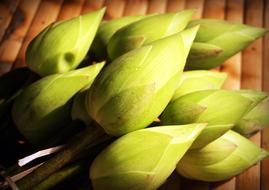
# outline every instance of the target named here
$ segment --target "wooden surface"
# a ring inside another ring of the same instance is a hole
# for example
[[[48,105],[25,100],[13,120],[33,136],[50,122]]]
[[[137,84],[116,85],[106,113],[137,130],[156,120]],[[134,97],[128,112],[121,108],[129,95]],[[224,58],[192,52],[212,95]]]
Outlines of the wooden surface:
[[[25,50],[33,37],[37,34],[46,26],[54,21],[67,19],[82,14],[93,11],[106,5],[107,11],[105,15],[105,19],[111,19],[120,17],[124,15],[141,15],[158,12],[172,12],[184,9],[198,9],[195,18],[213,18],[224,19],[235,22],[244,23],[269,29],[269,0],[147,0],[46,0],[2,0],[0,3],[0,74],[7,72],[13,68],[20,67],[25,65]],[[229,77],[225,84],[225,88],[230,89],[249,88],[263,90],[269,92],[269,35],[267,34],[264,38],[257,41],[244,51],[236,55],[230,59],[218,69],[229,73]],[[269,157],[259,164],[251,168],[237,177],[224,182],[216,183],[207,183],[182,179],[175,173],[169,178],[167,183],[163,185],[160,189],[165,190],[210,190],[269,190]],[[269,127],[262,132],[257,134],[251,138],[255,143],[269,150]]]

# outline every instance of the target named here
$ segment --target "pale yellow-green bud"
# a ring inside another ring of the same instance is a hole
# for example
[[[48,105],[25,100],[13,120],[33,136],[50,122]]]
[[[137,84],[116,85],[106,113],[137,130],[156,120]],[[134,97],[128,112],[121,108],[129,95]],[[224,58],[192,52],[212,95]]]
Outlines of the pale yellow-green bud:
[[[115,60],[104,69],[94,83],[86,98],[86,103],[88,112],[95,121],[110,135],[119,136],[135,130],[147,127],[151,123],[160,115],[172,97],[178,83],[185,64],[186,59],[193,40],[199,27],[195,27],[162,39],[137,49],[131,51],[121,56]]]
[[[123,54],[131,50],[148,44],[154,41],[168,36],[177,33],[181,31],[186,27],[194,12],[193,10],[185,10],[179,12],[162,14],[150,16],[133,23],[117,31],[111,38],[108,44],[107,50],[108,52],[109,58],[113,60]]]
[[[226,60],[237,53],[244,49],[257,39],[264,35],[267,30],[262,28],[259,28],[247,25],[228,22],[223,20],[211,19],[200,19],[198,20],[194,20],[189,23],[189,27],[192,27],[196,25],[200,25],[200,28],[197,34],[193,48],[190,52],[187,62],[186,67],[187,70],[202,69],[210,69],[218,66]]]
[[[208,123],[209,125],[205,128],[203,132],[194,144],[195,148],[201,147],[212,141],[216,139],[233,127],[243,116],[252,106],[253,102],[252,100],[242,95],[238,92],[234,91],[222,90],[205,90],[201,91],[198,91],[182,96],[171,102],[168,105],[160,117],[162,125],[167,125],[188,124],[197,122],[200,123]]]
[[[157,189],[168,178],[175,168],[178,162],[182,157],[205,126],[207,124],[190,124],[192,125],[154,127],[135,131],[127,134],[121,137],[115,141],[99,154],[92,164],[90,171],[90,177],[95,190],[150,190]]]
[[[105,8],[85,15],[79,16],[69,20],[57,22],[52,24],[47,27],[32,40],[29,45],[26,52],[26,62],[30,69],[42,76],[58,73],[62,73],[74,69],[79,65],[86,55],[88,51],[93,40],[104,13],[105,12]]]
[[[16,99],[13,105],[12,112],[13,119],[19,131],[32,143],[36,145],[47,145],[51,140],[55,140],[54,137],[61,131],[65,130],[63,125],[64,121],[68,120],[70,116],[71,102],[72,97],[83,88],[93,81],[98,72],[104,65],[104,63],[94,65],[61,74],[50,75],[37,81],[26,88]]]
[[[177,171],[182,175],[187,178],[205,181],[219,181],[226,180],[234,176],[239,174],[248,168],[255,164],[269,155],[269,153],[255,145],[254,143],[242,136],[230,130],[222,136],[208,145],[201,149],[189,150],[180,161],[177,167]]]

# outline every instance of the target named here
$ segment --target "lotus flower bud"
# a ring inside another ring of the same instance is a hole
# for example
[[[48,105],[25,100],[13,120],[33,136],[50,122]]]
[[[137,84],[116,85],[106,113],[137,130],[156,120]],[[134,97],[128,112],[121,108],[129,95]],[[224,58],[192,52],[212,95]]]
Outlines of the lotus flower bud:
[[[45,28],[45,29],[32,40],[27,49],[26,54],[26,62],[29,67],[34,71],[40,75],[44,76],[57,73],[62,73],[71,70],[75,69],[81,62],[83,60],[89,49],[102,18],[105,11],[105,8],[97,11],[65,21],[54,23]]]
[[[191,18],[194,12],[193,10],[186,10],[181,12],[173,13],[161,14],[148,17],[139,21],[133,23],[117,31],[111,38],[108,44],[107,50],[108,52],[109,58],[113,60],[119,56],[131,50],[143,46],[141,45],[146,45],[154,41],[182,31],[186,26]],[[158,26],[154,27],[151,26]]]
[[[171,125],[196,123],[207,123],[209,124],[200,135],[192,148],[196,148],[201,147],[216,139],[222,135],[230,129],[234,124],[238,122],[249,109],[252,105],[253,101],[243,96],[239,93],[235,91],[219,90],[206,90],[202,91],[199,91],[184,95],[175,100],[168,105],[161,116],[161,121],[162,125]]]
[[[190,125],[153,127],[132,132],[121,137],[115,141],[97,156],[90,169],[90,177],[95,190],[122,190],[131,189],[142,190],[157,189],[169,176],[175,168],[177,163],[181,159],[192,143],[202,130],[206,124],[192,124]]]
[[[16,99],[13,106],[12,113],[13,119],[19,131],[32,143],[36,145],[41,145],[45,144],[57,134],[62,128],[62,123],[69,118],[71,98],[79,91],[87,85],[92,82],[105,63],[101,63],[61,74],[57,74],[46,77],[39,80],[26,88]]]
[[[146,16],[127,16],[115,19],[109,21],[105,21],[101,23],[99,28],[94,39],[91,47],[90,50],[95,56],[98,60],[103,60],[107,59],[108,56],[107,55],[106,49],[109,41],[115,32],[119,30],[121,28],[127,25],[137,21],[140,20]]]
[[[195,49],[190,51],[190,55],[187,61],[186,69],[190,70],[199,69],[210,69],[218,66],[222,63],[229,58],[242,50],[248,46],[254,41],[265,34],[266,30],[262,28],[259,28],[241,24],[230,23],[226,21],[213,19],[202,19],[198,20],[190,21],[189,27],[192,27],[196,25],[200,25],[201,26],[198,32],[195,41],[196,43],[203,43],[198,46],[194,47]],[[215,46],[215,53],[208,53],[208,45]],[[201,53],[196,53],[205,51],[205,57],[201,56]],[[201,49],[199,52],[199,46]],[[191,53],[195,53],[194,55]]]
[[[177,172],[185,177],[193,179],[212,182],[226,180],[236,175],[237,175],[258,162],[269,155],[269,153],[255,145],[254,143],[242,136],[230,130],[218,139],[205,147],[201,149],[189,150],[180,161],[177,167]]]
[[[170,36],[129,52],[119,57],[106,67],[97,78],[92,87],[87,95],[86,102],[88,112],[91,116],[108,134],[116,136],[122,135],[135,130],[147,127],[151,123],[160,115],[170,100],[175,90],[184,67],[186,58],[198,28],[196,27],[171,36]]]
[[[248,136],[249,136],[260,130],[261,130],[269,125],[269,98],[267,93],[249,90],[240,90],[241,94],[247,96],[252,99],[254,103],[252,108],[245,114],[235,126],[233,129],[234,130],[243,135]]]
[[[227,77],[226,73],[215,72],[203,70],[199,70],[201,71],[191,71],[183,72],[177,89],[176,90],[172,99],[172,101],[186,94],[197,91],[203,90],[216,89],[220,89],[224,82]]]

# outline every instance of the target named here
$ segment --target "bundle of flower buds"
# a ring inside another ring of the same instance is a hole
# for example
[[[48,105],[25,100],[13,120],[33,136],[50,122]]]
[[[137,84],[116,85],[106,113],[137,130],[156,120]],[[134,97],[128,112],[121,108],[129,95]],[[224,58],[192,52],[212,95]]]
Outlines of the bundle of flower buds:
[[[206,181],[219,181],[228,179],[242,172],[267,156],[268,152],[256,146],[244,136],[249,136],[269,125],[269,96],[264,92],[249,90],[225,90],[221,89],[228,74],[207,70],[218,66],[232,56],[245,48],[255,40],[265,34],[265,29],[223,21],[206,19],[192,20],[193,10],[188,10],[172,13],[141,16],[132,16],[101,22],[105,8],[91,13],[68,20],[51,24],[33,39],[27,49],[26,56],[27,66],[42,77],[44,77],[25,87],[21,85],[8,96],[4,93],[12,80],[14,76],[6,74],[0,78],[0,115],[10,109],[12,101],[12,116],[19,132],[32,144],[39,148],[55,145],[65,138],[66,145],[61,151],[15,183],[21,189],[49,189],[82,171],[82,167],[90,167],[89,177],[94,190],[154,190],[161,186],[175,169],[183,177]],[[113,141],[96,156],[93,162],[83,163],[95,146],[107,139]],[[67,131],[77,126],[67,124],[78,120],[84,123],[85,129],[75,135],[67,136]],[[88,51],[88,57],[95,59],[95,63],[85,66],[80,64],[85,58]]]

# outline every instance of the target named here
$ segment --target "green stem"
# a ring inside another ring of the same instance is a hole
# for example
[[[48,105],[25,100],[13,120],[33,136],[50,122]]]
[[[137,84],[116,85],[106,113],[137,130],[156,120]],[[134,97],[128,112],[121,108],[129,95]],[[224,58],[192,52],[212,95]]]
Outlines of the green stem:
[[[96,141],[106,134],[103,131],[100,127],[94,127],[92,128],[87,128],[87,130],[81,133],[71,142],[64,149],[49,160],[45,163],[32,172],[21,179],[17,182],[17,186],[22,190],[27,190],[31,189],[37,185],[64,166],[72,161],[85,149],[91,146],[96,144]]]
[[[86,166],[87,168],[87,164],[84,163],[86,162],[77,162],[79,163],[75,163],[64,168],[59,171],[56,172],[47,178],[39,184],[32,189],[35,190],[46,190],[51,188],[69,178],[79,173],[85,169]]]

